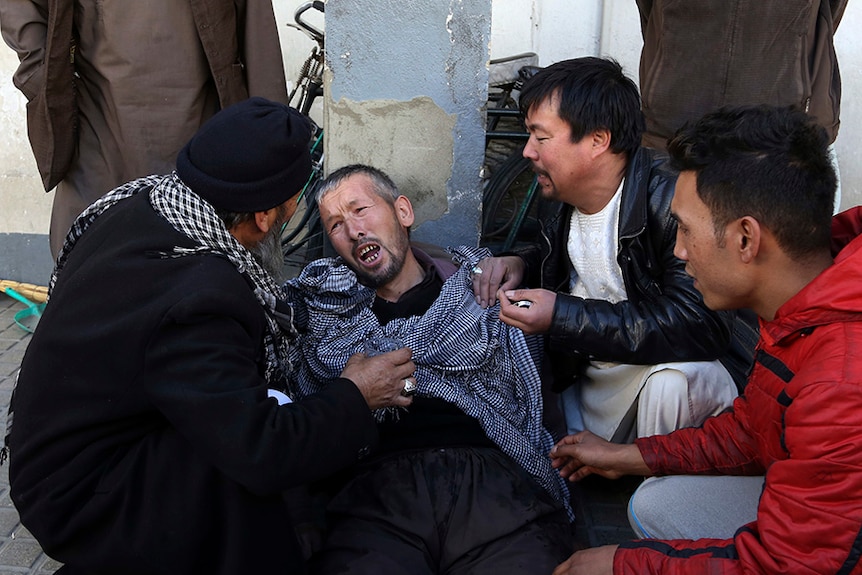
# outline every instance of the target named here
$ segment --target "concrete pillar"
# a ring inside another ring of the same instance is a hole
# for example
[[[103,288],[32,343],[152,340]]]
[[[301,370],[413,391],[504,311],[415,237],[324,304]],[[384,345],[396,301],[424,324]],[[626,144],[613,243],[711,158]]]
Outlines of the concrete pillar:
[[[487,95],[491,0],[328,0],[326,4],[326,48],[328,69],[326,78],[324,123],[327,173],[349,163],[366,163],[386,171],[413,203],[417,218],[412,238],[440,245],[477,244],[481,211],[481,189],[480,172],[484,155],[483,109]]]

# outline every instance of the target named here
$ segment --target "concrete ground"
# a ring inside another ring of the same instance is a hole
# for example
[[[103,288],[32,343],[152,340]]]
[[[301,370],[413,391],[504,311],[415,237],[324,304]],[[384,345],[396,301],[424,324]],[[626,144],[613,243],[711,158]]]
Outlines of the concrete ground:
[[[633,537],[626,518],[625,506],[632,489],[631,482],[622,483],[602,481],[587,481],[574,487],[575,510],[577,517],[575,528],[575,548],[581,548],[620,542]],[[46,555],[30,533],[20,523],[18,515],[9,496],[8,462],[0,466],[0,575],[26,574],[31,575],[47,575],[56,571],[62,565]],[[9,402],[16,374],[31,335],[14,322],[15,314],[25,309],[24,305],[0,293],[0,431],[4,430]]]
[[[572,486],[572,499],[576,515],[575,528],[575,548],[579,549],[619,543],[636,538],[629,524],[626,511],[629,498],[642,478],[624,478],[614,482],[600,477],[589,477],[581,482]]]

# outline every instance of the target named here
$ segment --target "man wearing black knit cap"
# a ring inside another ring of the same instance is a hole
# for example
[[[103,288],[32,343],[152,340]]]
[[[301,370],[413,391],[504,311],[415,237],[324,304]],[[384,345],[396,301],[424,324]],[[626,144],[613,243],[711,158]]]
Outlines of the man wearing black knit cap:
[[[295,209],[296,195],[310,172],[308,123],[299,113],[283,105],[255,97],[220,111],[200,129],[178,156],[176,173],[139,179],[114,190],[88,208],[74,224],[52,277],[50,300],[25,355],[12,402],[14,420],[8,440],[12,497],[23,522],[49,555],[65,564],[60,573],[178,574],[299,573],[305,570],[282,494],[286,489],[332,473],[364,456],[378,439],[372,409],[410,404],[400,393],[415,368],[406,349],[371,358],[357,354],[325,391],[292,404],[269,397],[290,392],[287,353],[293,331],[292,312],[271,272],[279,270],[278,231]]]

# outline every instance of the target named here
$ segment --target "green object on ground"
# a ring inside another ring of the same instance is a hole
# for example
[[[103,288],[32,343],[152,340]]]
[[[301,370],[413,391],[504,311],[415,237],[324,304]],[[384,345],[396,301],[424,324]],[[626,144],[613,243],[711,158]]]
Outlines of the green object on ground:
[[[9,296],[27,306],[27,308],[19,311],[15,314],[14,319],[15,323],[26,332],[31,333],[33,332],[47,303],[37,303],[32,301],[20,294],[11,287],[5,287],[3,291]]]

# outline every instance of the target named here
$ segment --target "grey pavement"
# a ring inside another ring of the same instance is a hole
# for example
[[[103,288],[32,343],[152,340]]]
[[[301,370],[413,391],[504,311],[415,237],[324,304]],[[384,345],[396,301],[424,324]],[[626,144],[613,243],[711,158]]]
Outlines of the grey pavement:
[[[575,547],[579,549],[619,543],[636,538],[627,518],[627,506],[629,498],[642,478],[629,477],[613,481],[596,476],[587,478],[571,487],[573,506],[576,515],[575,528]]]
[[[574,487],[574,505],[577,518],[575,526],[575,546],[579,548],[618,543],[634,536],[628,524],[625,508],[628,497],[633,489],[631,482],[618,484],[609,482],[589,480]],[[30,533],[20,523],[18,514],[9,498],[8,461],[0,469],[0,575],[26,574],[31,575],[46,575],[56,572],[62,565],[46,555]],[[22,304],[0,292],[0,431],[5,430],[6,416],[14,382],[23,355],[31,335],[14,323],[14,315],[26,307]]]

